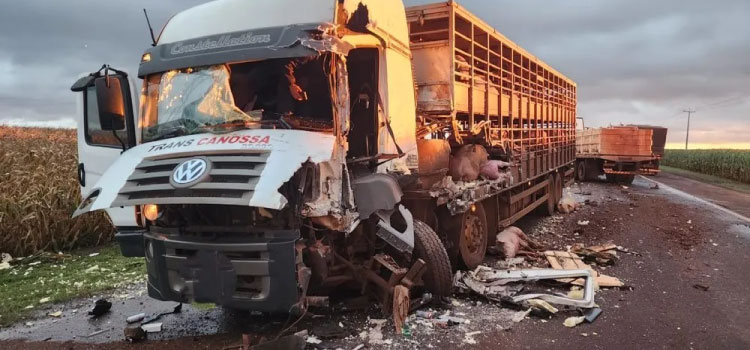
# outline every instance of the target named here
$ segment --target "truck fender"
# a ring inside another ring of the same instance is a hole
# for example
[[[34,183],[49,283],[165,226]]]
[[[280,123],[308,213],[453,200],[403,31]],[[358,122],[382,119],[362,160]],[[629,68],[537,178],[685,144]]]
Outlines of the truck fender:
[[[353,182],[354,201],[361,220],[370,219],[374,213],[377,218],[378,236],[400,251],[405,252],[411,252],[414,247],[413,217],[409,210],[400,204],[403,193],[396,179],[391,175],[377,173],[357,178]],[[405,224],[398,227],[405,226],[404,230],[400,231],[394,227],[394,217],[399,213]]]

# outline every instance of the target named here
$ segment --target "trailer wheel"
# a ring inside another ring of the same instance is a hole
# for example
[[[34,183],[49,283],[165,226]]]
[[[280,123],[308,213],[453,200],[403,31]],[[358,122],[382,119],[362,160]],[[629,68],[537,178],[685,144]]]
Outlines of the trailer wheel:
[[[635,175],[630,174],[632,175],[621,175],[620,179],[623,183],[627,184],[631,184],[634,182],[635,176]]]
[[[456,268],[464,267],[468,269],[474,269],[483,262],[486,252],[488,241],[488,230],[485,212],[481,203],[475,203],[472,208],[463,214],[454,216],[450,218],[446,227],[448,234],[449,245],[451,249],[450,255],[453,259]]]
[[[579,182],[583,182],[587,180],[586,175],[586,165],[585,161],[580,161],[577,163],[576,172],[576,178]]]
[[[425,223],[418,220],[414,220],[415,246],[415,252],[416,258],[422,258],[427,264],[427,269],[422,277],[425,284],[425,288],[438,298],[450,296],[452,288],[452,272],[449,257],[440,239],[433,229]]]
[[[559,173],[555,175],[555,200],[556,206],[561,201],[563,193],[563,178],[562,180],[563,175]]]
[[[554,216],[555,214],[558,201],[556,199],[557,194],[554,174],[550,174],[547,178],[548,183],[547,190],[548,197],[547,201],[546,210],[543,211],[543,214],[550,216]]]

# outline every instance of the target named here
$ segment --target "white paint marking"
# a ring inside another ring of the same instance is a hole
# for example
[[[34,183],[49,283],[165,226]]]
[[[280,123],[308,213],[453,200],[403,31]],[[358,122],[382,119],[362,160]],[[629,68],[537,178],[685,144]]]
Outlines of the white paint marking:
[[[643,179],[659,185],[659,188],[678,195],[691,200],[696,201],[718,210],[735,217],[746,222],[750,223],[750,218],[744,216],[740,214],[711,202],[706,200],[671,187],[662,183],[643,176],[639,177]]]

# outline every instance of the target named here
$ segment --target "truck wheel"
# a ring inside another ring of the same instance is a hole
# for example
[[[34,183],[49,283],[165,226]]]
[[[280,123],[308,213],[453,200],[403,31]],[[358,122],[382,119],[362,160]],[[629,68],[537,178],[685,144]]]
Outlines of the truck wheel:
[[[587,180],[586,175],[586,166],[585,161],[581,161],[577,163],[576,172],[576,178],[579,182],[583,182]]]
[[[481,203],[476,203],[472,208],[463,214],[454,216],[448,219],[448,225],[446,225],[447,236],[451,250],[450,255],[454,264],[454,268],[464,267],[468,269],[474,269],[483,262],[486,252],[488,241],[488,231],[485,213]]]
[[[559,173],[555,175],[555,200],[556,206],[561,201],[563,193],[563,183],[562,174]]]
[[[452,288],[452,272],[449,257],[440,239],[433,229],[425,223],[418,220],[414,220],[415,246],[415,252],[416,258],[422,258],[427,264],[426,270],[423,276],[423,280],[425,284],[425,288],[438,298],[450,296]]]
[[[554,174],[550,174],[547,178],[548,183],[547,190],[548,197],[547,201],[546,210],[542,213],[548,216],[554,216],[556,209],[558,201],[556,199],[556,192],[555,178]]]
[[[631,184],[634,182],[635,176],[636,175],[622,175],[620,179],[623,183],[627,184]]]

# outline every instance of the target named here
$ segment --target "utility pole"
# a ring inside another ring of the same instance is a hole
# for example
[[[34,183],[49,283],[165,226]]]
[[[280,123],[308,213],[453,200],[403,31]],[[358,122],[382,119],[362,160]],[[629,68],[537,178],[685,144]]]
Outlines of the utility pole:
[[[687,124],[686,139],[685,149],[688,150],[689,141],[689,137],[690,125],[691,115],[694,113],[696,113],[696,110],[692,109],[686,109],[688,110],[683,110],[683,112],[688,114]]]

